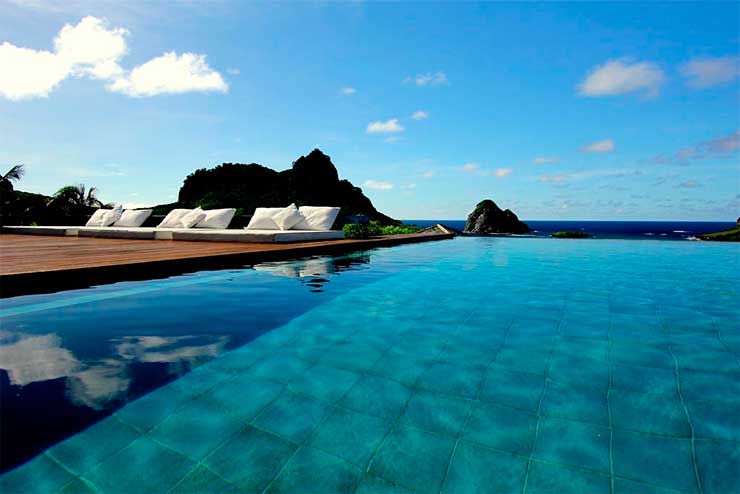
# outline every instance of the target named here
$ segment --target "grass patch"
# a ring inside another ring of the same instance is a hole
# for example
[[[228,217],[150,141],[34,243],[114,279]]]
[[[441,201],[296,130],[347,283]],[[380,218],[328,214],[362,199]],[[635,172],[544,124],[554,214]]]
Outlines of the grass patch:
[[[698,239],[709,241],[719,241],[740,242],[740,227],[718,232],[697,235]]]
[[[552,238],[589,238],[593,235],[585,232],[567,231],[559,231],[552,234]]]

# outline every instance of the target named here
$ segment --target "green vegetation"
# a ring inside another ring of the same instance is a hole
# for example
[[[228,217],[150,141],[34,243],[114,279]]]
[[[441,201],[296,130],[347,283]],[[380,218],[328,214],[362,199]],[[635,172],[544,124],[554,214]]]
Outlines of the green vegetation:
[[[721,241],[736,242],[740,242],[740,227],[736,227],[736,228],[718,232],[714,233],[703,234],[697,235],[698,239],[709,241]]]
[[[382,225],[376,221],[370,221],[369,223],[361,224],[348,224],[344,225],[343,230],[345,238],[360,239],[383,235],[388,235],[411,234],[419,232],[422,228],[412,225]]]
[[[585,232],[567,231],[559,231],[552,234],[552,238],[589,238],[593,235]]]

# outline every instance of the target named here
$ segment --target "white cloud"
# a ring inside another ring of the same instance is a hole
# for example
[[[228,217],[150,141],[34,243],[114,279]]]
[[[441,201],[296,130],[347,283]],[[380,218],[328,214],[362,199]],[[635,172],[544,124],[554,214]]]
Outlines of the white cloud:
[[[533,159],[533,163],[537,165],[548,164],[553,164],[561,162],[559,157],[549,156],[543,156],[541,157],[537,157]]]
[[[477,163],[471,162],[463,165],[462,168],[463,171],[471,173],[478,171],[480,169],[480,165]]]
[[[623,58],[617,60],[610,60],[592,70],[578,87],[580,95],[589,97],[612,96],[634,92],[643,92],[647,96],[656,96],[665,78],[663,71],[655,64],[651,62],[639,62],[631,63]]]
[[[727,56],[723,57],[705,57],[693,59],[682,65],[680,69],[681,74],[686,78],[686,82],[688,86],[696,89],[702,89],[726,84],[736,79],[740,73],[740,59],[736,56]]]
[[[403,187],[403,188],[408,189],[414,189],[418,186],[417,185],[416,183],[411,183],[404,186]]]
[[[116,79],[109,87],[111,91],[123,93],[133,97],[151,96],[168,93],[178,93],[212,91],[226,92],[229,88],[220,74],[209,67],[205,60],[205,56],[192,53],[184,53],[178,56],[174,51],[155,58],[135,68],[125,77]]]
[[[231,75],[238,76],[236,75],[240,75],[240,69],[236,68],[227,68],[226,72]]]
[[[420,110],[418,110],[411,115],[412,120],[423,120],[428,118],[429,114],[428,112]]]
[[[368,188],[378,190],[389,190],[395,186],[391,183],[381,181],[371,180],[366,180],[363,185]]]
[[[701,142],[695,145],[683,148],[672,154],[662,154],[655,156],[648,161],[658,164],[686,164],[692,161],[702,160],[712,158],[726,158],[733,157],[740,149],[740,129],[728,135]]]
[[[557,175],[544,175],[537,178],[538,182],[543,183],[559,183],[564,181],[568,179],[568,176],[564,174]]]
[[[413,77],[409,76],[404,79],[403,83],[412,83],[419,87],[428,86],[448,85],[449,83],[448,79],[445,73],[441,71],[433,73],[431,72],[423,74],[418,74]]]
[[[497,168],[494,173],[496,177],[502,178],[508,176],[514,171],[510,168]]]
[[[691,179],[681,183],[676,186],[679,188],[686,188],[691,189],[701,187],[701,184],[696,180]]]
[[[37,97],[48,97],[49,93],[63,80],[72,76],[88,76],[99,79],[107,79],[120,75],[123,71],[117,62],[126,52],[125,36],[129,33],[123,28],[107,29],[105,21],[89,16],[84,18],[75,26],[67,24],[61,29],[54,41],[54,51],[38,50],[16,46],[6,41],[0,47],[0,95],[15,101]]]
[[[340,93],[344,95],[352,95],[356,93],[356,89],[352,87],[344,87],[340,89]]]
[[[396,133],[401,132],[405,130],[403,126],[399,122],[398,118],[393,118],[386,121],[379,121],[371,122],[367,127],[366,132],[370,134],[389,133]]]
[[[582,148],[582,151],[588,153],[609,153],[615,151],[615,145],[612,139],[607,139],[599,141],[587,145]]]
[[[427,179],[430,178],[434,177],[436,175],[436,171],[432,170],[428,170],[422,174],[422,177]]]
[[[124,28],[109,28],[105,20],[87,15],[75,25],[65,24],[55,38],[53,51],[39,50],[16,46],[6,41],[0,46],[0,96],[15,101],[39,97],[46,97],[63,81],[71,77],[89,77],[94,79],[110,81],[107,89],[126,93],[133,96],[151,95],[169,92],[204,91],[212,90],[225,91],[229,88],[218,73],[206,66],[204,56],[186,53],[179,57],[172,51],[135,68],[129,73],[118,63],[128,52],[126,38],[130,33]]]

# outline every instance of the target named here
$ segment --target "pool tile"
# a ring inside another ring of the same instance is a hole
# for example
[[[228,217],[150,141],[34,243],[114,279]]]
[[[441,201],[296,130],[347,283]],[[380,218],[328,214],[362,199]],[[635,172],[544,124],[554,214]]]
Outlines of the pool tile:
[[[666,369],[675,369],[675,363],[673,358],[666,345],[655,345],[619,342],[613,342],[610,354],[611,361],[617,364],[641,366],[646,367],[654,367]]]
[[[537,416],[527,412],[494,404],[480,403],[475,406],[461,438],[489,447],[517,454],[528,455],[531,450],[535,436],[535,432],[537,424]]]
[[[740,492],[740,443],[729,441],[719,441],[697,440],[695,444],[699,477],[705,494],[723,494]]]
[[[434,362],[432,355],[420,355],[410,356],[406,354],[391,351],[379,360],[369,373],[397,381],[407,386],[414,386],[420,375],[426,371]]]
[[[365,474],[362,479],[357,489],[355,494],[412,494],[412,491],[388,481],[376,477],[369,474]]]
[[[164,447],[143,436],[130,445],[108,458],[84,476],[86,480],[92,483],[99,492],[106,493],[138,492],[157,493],[165,493],[190,471],[196,465],[192,460],[170,449]]]
[[[696,437],[700,438],[704,438],[740,441],[740,405],[736,402],[712,401],[701,401],[687,400],[686,405],[695,430]]]
[[[60,463],[78,475],[83,474],[101,461],[129,444],[141,435],[131,427],[123,423],[115,417],[109,417],[85,430],[50,448],[47,453]]]
[[[456,438],[462,428],[474,401],[458,397],[442,395],[421,391],[411,397],[405,410],[399,419],[400,423],[428,431],[450,436]]]
[[[355,383],[359,379],[360,375],[354,372],[322,365],[316,365],[297,376],[291,381],[287,388],[298,393],[302,393],[327,402],[334,402],[342,398],[344,395]]]
[[[166,446],[195,459],[200,460],[221,443],[240,429],[243,425],[244,421],[225,413],[222,408],[212,401],[203,399],[198,399],[190,402],[171,415],[149,433],[150,437]]]
[[[680,369],[679,372],[679,377],[682,394],[687,401],[695,400],[699,401],[708,400],[725,401],[734,399],[740,396],[740,373],[708,372]]]
[[[284,387],[282,384],[269,380],[254,377],[246,374],[242,374],[219,385],[198,397],[193,401],[206,402],[220,409],[222,414],[227,413],[237,419],[245,422],[253,418],[268,403],[281,393]]]
[[[684,437],[691,437],[691,430],[686,413],[677,393],[662,395],[648,394],[617,390],[612,390],[609,396],[609,401],[612,423],[613,427],[628,429],[648,433],[660,434]]]
[[[587,313],[580,318],[575,317],[571,318],[566,315],[559,328],[560,334],[567,337],[572,337],[607,340],[609,331],[609,323],[608,319],[597,320],[592,320],[592,316]]]
[[[269,355],[254,364],[248,371],[251,374],[259,377],[276,381],[282,383],[287,383],[295,376],[300,374],[313,364],[298,357],[293,353],[284,351]]]
[[[127,404],[122,408],[115,412],[115,415],[125,422],[144,432],[150,430],[166,418],[186,402],[192,399],[192,397],[183,395],[180,390],[170,386],[165,386]]]
[[[677,491],[673,489],[664,488],[642,483],[627,479],[619,478],[614,478],[614,494],[681,494],[681,491]]]
[[[594,339],[567,337],[560,339],[554,350],[556,355],[565,356],[573,358],[588,358],[600,361],[606,360],[608,352],[609,344],[607,341]]]
[[[480,401],[493,402],[530,411],[535,413],[544,390],[545,381],[543,377],[538,375],[515,371],[493,364],[487,371],[480,394]]]
[[[533,458],[587,469],[610,475],[610,468],[609,450],[610,440],[610,433],[607,427],[555,418],[543,417],[540,422],[536,442],[532,454]]]
[[[288,493],[303,494],[310,492],[333,494],[345,494],[354,491],[360,480],[363,472],[334,456],[329,454],[303,445],[296,453],[270,485],[266,492],[268,494]]]
[[[730,352],[715,348],[709,347],[705,344],[694,344],[692,345],[672,345],[672,350],[678,363],[678,368],[683,369],[717,372],[732,372],[737,373],[740,369],[737,358]]]
[[[420,430],[397,425],[388,436],[372,461],[368,473],[410,489],[425,492],[437,492],[441,487],[455,440]]]
[[[328,452],[364,470],[376,449],[389,431],[392,425],[391,421],[373,417],[342,408],[336,408],[325,420],[309,441],[309,446]]]
[[[690,492],[697,492],[697,481],[694,471],[690,440],[645,434],[616,428],[613,432],[613,462],[615,475],[663,487]]]
[[[172,489],[167,494],[242,494],[245,492],[236,486],[227,482],[206,467],[199,466],[191,472]]]
[[[497,493],[517,493],[521,492],[527,465],[527,459],[491,450],[462,440],[458,445],[452,458],[447,477],[441,492],[445,494],[477,494],[486,492]]]
[[[569,468],[564,466],[541,462],[532,460],[529,469],[525,493],[530,494],[582,493],[593,494],[611,494],[611,484],[610,477],[602,474]]]
[[[77,478],[74,478],[71,482],[67,483],[61,490],[55,492],[55,494],[96,494],[95,492],[89,485]]]
[[[372,368],[383,355],[381,351],[367,344],[360,344],[353,340],[353,341],[338,344],[328,349],[321,360],[321,364],[362,373]]]
[[[296,394],[287,390],[261,412],[253,421],[255,425],[268,431],[273,432],[289,440],[301,443],[310,435],[330,409],[329,405],[311,398]]]
[[[265,489],[292,455],[298,449],[298,444],[286,440],[273,434],[263,431],[251,426],[246,426],[206,458],[205,464],[223,478],[245,490],[254,491],[261,491]]]
[[[74,478],[70,473],[45,455],[41,454],[28,462],[10,471],[0,475],[0,492],[10,494],[47,494],[59,490]]]
[[[677,392],[677,383],[675,369],[664,369],[622,365],[612,365],[612,386],[614,389],[654,394],[665,394],[672,395]]]
[[[342,406],[363,413],[382,418],[395,420],[403,410],[411,394],[410,390],[397,382],[387,379],[370,375],[362,377],[344,397],[339,403]]]
[[[507,347],[503,347],[497,355],[495,361],[499,366],[507,368],[511,370],[536,374],[544,376],[546,371],[550,356],[549,354],[529,351],[522,349]]]
[[[433,365],[425,372],[421,375],[417,383],[418,387],[430,391],[472,399],[476,399],[485,370],[485,366],[481,365],[471,365],[463,363],[454,364],[441,362]]]
[[[605,361],[585,358],[574,357],[567,355],[557,354],[552,357],[548,374],[548,378],[554,381],[568,384],[574,387],[585,388],[592,388],[597,391],[605,393],[609,386],[610,372],[609,367]]]
[[[565,384],[549,381],[542,400],[540,411],[543,415],[587,422],[605,426],[609,426],[608,410],[606,393],[584,388],[578,388]]]

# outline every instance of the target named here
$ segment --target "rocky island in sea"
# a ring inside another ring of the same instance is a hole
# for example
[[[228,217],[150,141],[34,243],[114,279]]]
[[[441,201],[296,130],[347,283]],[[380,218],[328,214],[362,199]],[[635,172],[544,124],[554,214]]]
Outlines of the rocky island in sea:
[[[518,219],[515,213],[508,209],[504,210],[500,209],[493,200],[485,199],[477,204],[473,212],[468,216],[465,227],[465,233],[482,234],[502,233],[517,234],[521,234],[531,232],[527,224]]]

